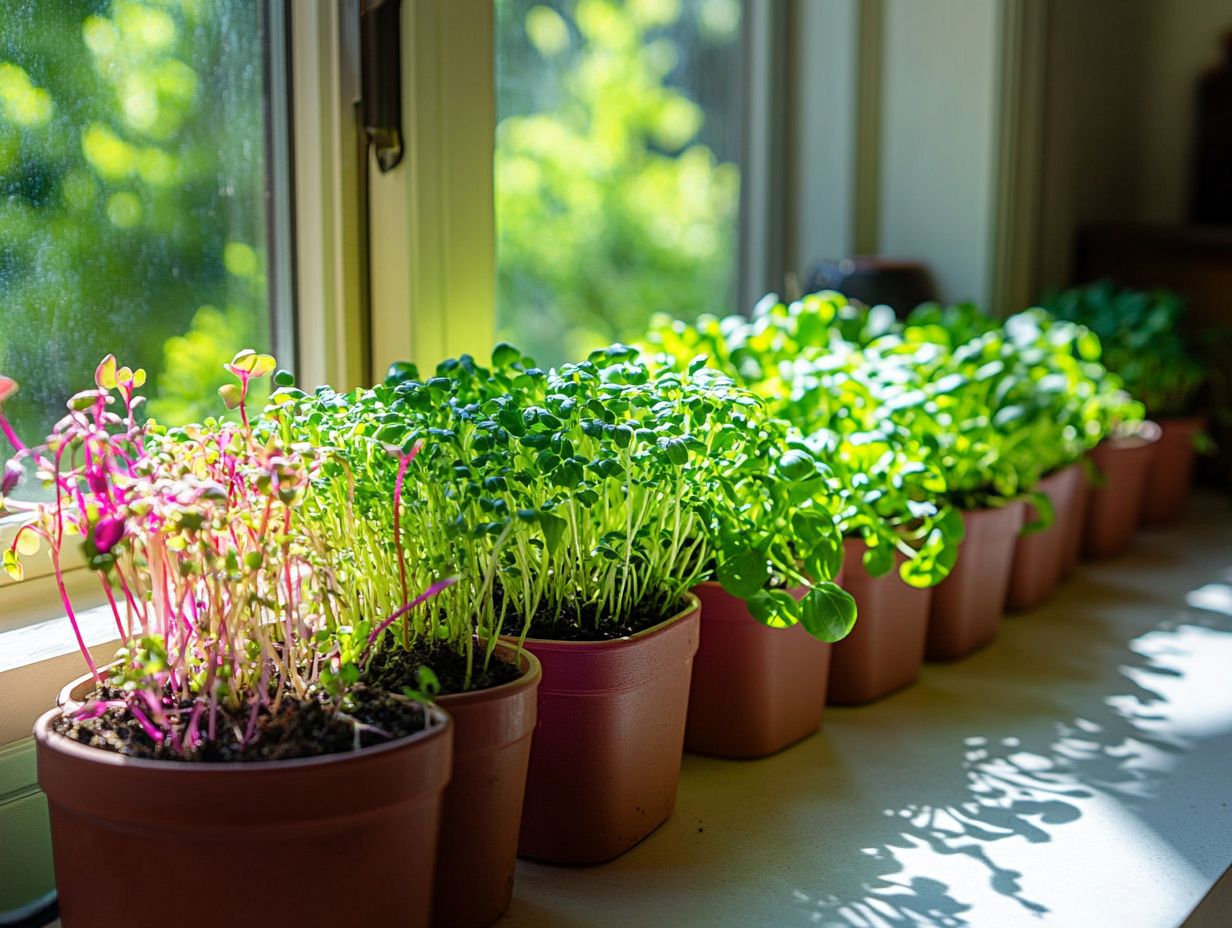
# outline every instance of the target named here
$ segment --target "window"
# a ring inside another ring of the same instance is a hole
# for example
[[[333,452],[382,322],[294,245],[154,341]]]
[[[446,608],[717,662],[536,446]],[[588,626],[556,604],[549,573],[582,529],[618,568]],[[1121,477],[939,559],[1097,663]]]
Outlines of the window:
[[[222,363],[243,347],[270,350],[273,318],[268,282],[274,275],[266,191],[274,168],[266,153],[269,71],[262,68],[268,24],[265,6],[246,0],[165,0],[9,0],[0,13],[0,370],[20,382],[22,390],[5,408],[21,434],[36,442],[62,414],[65,397],[90,386],[94,366],[108,351],[149,374],[147,413],[169,423],[217,413],[216,389],[223,381]]]
[[[743,85],[742,4],[737,0],[496,0],[497,121],[495,158],[498,286],[497,335],[518,344],[544,365],[576,358],[600,343],[638,338],[656,310],[687,318],[706,312],[724,314],[736,309]]]

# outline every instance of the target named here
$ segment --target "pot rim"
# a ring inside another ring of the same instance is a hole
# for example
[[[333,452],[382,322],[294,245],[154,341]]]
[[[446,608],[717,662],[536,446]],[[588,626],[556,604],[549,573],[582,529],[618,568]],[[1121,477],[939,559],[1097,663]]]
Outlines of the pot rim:
[[[607,650],[630,645],[665,632],[673,625],[695,613],[701,613],[701,603],[695,594],[687,590],[684,595],[685,604],[683,608],[666,619],[650,627],[630,635],[612,639],[592,640],[569,640],[529,637],[522,639],[515,636],[501,636],[508,643],[520,642],[524,645],[532,644],[541,649],[573,650],[577,649],[596,650]]]
[[[1153,420],[1148,419],[1143,421],[1143,429],[1141,433],[1129,436],[1107,438],[1101,443],[1113,450],[1133,450],[1149,446],[1158,442],[1162,436],[1162,427]]]
[[[512,693],[538,684],[542,677],[542,665],[536,656],[525,648],[519,648],[513,643],[502,638],[493,653],[504,651],[521,658],[521,674],[513,680],[497,686],[448,694],[439,694],[434,702],[443,708],[460,707],[482,702],[498,700]]]
[[[92,763],[191,776],[222,776],[230,772],[246,772],[259,775],[292,769],[309,769],[394,752],[412,743],[442,736],[452,727],[452,719],[439,705],[428,704],[429,725],[422,730],[387,742],[350,751],[276,761],[201,763],[161,759],[137,758],[100,748],[83,745],[52,730],[51,724],[57,716],[65,714],[65,707],[57,706],[45,711],[35,722],[32,735],[38,744],[48,749]]]

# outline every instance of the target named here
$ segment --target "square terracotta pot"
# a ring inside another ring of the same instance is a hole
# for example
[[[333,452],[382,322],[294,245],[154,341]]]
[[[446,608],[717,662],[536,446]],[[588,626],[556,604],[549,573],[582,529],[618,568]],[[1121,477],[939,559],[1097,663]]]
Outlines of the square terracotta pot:
[[[965,534],[953,571],[934,590],[930,616],[926,655],[928,660],[941,661],[962,658],[992,642],[997,635],[1004,610],[1017,539],[1023,524],[1025,506],[1021,501],[1003,507],[963,511]]]
[[[1082,554],[1090,558],[1108,557],[1122,552],[1129,546],[1140,521],[1149,473],[1161,434],[1158,426],[1148,422],[1143,434],[1136,437],[1106,440],[1094,449],[1092,457],[1102,476],[1102,481],[1092,487],[1084,531]]]
[[[602,862],[616,857],[654,831],[673,812],[680,769],[693,658],[698,646],[700,604],[690,593],[686,609],[658,625],[630,637],[603,641],[563,641],[527,638],[523,646],[539,659],[542,668],[518,850],[520,856],[552,863],[582,864]]]
[[[1080,464],[1073,464],[1049,476],[1040,482],[1038,490],[1046,494],[1053,506],[1054,520],[1048,528],[1031,534],[1018,536],[1007,598],[1007,608],[1014,610],[1029,609],[1042,603],[1054,594],[1062,576],[1068,541],[1082,523],[1075,516],[1075,505],[1086,480]],[[1025,522],[1029,524],[1037,518],[1036,509],[1028,503],[1026,507]]]
[[[1079,471],[1079,477],[1069,511],[1063,517],[1063,529],[1061,535],[1061,555],[1060,576],[1062,580],[1071,576],[1077,568],[1081,558],[1081,551],[1087,512],[1090,504],[1091,484],[1085,461],[1075,465]]]
[[[814,639],[800,624],[783,630],[765,626],[750,615],[744,602],[726,593],[718,582],[704,582],[693,589],[702,604],[700,642],[694,662],[684,749],[693,753],[728,758],[755,758],[773,754],[813,734],[820,728],[825,701],[832,646]],[[791,591],[798,598],[803,597],[804,589]]]
[[[1205,417],[1195,417],[1164,419],[1159,422],[1161,435],[1148,472],[1143,502],[1142,524],[1156,526],[1172,525],[1180,520],[1192,483],[1196,455],[1195,438],[1206,426]]]
[[[862,563],[866,545],[859,539],[847,539],[846,543],[842,586],[857,602],[858,616],[852,633],[834,645],[828,691],[828,702],[839,706],[871,702],[911,685],[918,679],[924,661],[932,588],[920,589],[909,586],[899,577],[898,568],[906,557],[896,552],[894,569],[879,578],[870,576]]]

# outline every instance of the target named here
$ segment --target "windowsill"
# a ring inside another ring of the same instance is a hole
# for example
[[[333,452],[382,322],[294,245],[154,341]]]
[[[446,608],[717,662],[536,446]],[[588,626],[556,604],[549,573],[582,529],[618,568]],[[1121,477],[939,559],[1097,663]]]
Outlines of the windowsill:
[[[1126,925],[1174,928],[1188,917],[1232,862],[1232,547],[1226,498],[1203,494],[1194,500],[1183,528],[1139,533],[1133,551],[1109,561],[1083,565],[1050,603],[1007,619],[995,644],[962,662],[927,666],[918,685],[867,707],[826,709],[821,733],[773,757],[749,763],[685,755],[675,813],[661,828],[619,859],[599,867],[561,868],[520,861],[507,928],[655,924],[720,928],[753,925]],[[1231,924],[1226,890],[1202,905],[1209,924]]]
[[[70,624],[64,614],[0,632],[0,747],[27,738],[37,717],[52,706],[61,687],[88,670],[82,657]],[[109,660],[119,643],[111,608],[104,606],[78,612],[79,626],[93,658],[101,663]]]
[[[1228,506],[1225,498],[1199,496],[1183,529],[1139,533],[1133,552],[1101,564],[1085,564],[1048,605],[1007,619],[997,642],[963,662],[927,666],[918,685],[869,707],[827,710],[821,734],[762,762],[730,762],[685,755],[676,811],[665,825],[622,857],[601,867],[557,868],[520,861],[512,906],[502,926],[561,926],[817,924],[1125,924],[1174,928],[1202,903],[1210,924],[1225,924],[1228,892],[1211,891],[1232,860],[1232,686],[1232,539],[1226,533]],[[42,712],[60,685],[83,671],[75,647],[48,660],[66,662],[54,685],[32,695]],[[42,663],[0,672],[0,688],[12,677]],[[63,651],[63,640],[43,631],[51,651]],[[0,723],[8,723],[11,696],[4,694]]]

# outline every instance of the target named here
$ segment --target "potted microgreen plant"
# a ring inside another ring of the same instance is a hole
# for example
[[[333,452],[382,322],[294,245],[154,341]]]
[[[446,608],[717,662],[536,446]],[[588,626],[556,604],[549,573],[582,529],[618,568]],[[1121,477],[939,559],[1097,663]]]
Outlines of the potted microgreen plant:
[[[287,917],[287,889],[303,882],[303,859],[289,848],[306,847],[331,879],[319,882],[294,919],[306,925],[427,924],[440,798],[449,773],[451,732],[446,715],[416,699],[359,683],[374,639],[340,620],[337,588],[324,546],[298,519],[322,459],[312,447],[250,418],[245,405],[250,384],[273,370],[273,358],[246,350],[227,366],[237,380],[221,392],[240,418],[164,430],[137,417],[144,372],[118,366],[110,355],[97,368],[94,387],[76,395],[44,444],[26,447],[0,416],[19,463],[33,461],[53,497],[50,502],[18,503],[6,482],[7,507],[28,516],[3,564],[16,577],[38,543],[49,551],[66,612],[89,670],[35,726],[39,782],[49,801],[60,914],[65,925],[128,924],[140,910],[173,913],[178,925],[215,925],[238,905],[246,922],[277,925]],[[80,546],[89,569],[96,572],[122,645],[113,664],[97,667],[85,646],[62,575],[67,547]],[[185,897],[185,879],[203,889],[201,899]],[[0,400],[16,388],[0,379]]]
[[[1047,498],[1053,514],[1052,522],[1038,531],[1021,534],[1016,545],[1006,607],[1019,610],[1037,606],[1052,595],[1066,570],[1069,551],[1077,556],[1076,540],[1080,538],[1085,517],[1088,491],[1085,456],[1104,437],[1106,411],[1116,386],[1099,361],[1099,340],[1085,327],[1053,318],[1047,311],[1035,308],[1006,319],[1003,328],[1036,395],[1043,400],[1048,418],[1056,425],[1051,439],[1034,449],[1040,479],[1035,491]],[[1028,523],[1038,522],[1039,514],[1029,500],[1026,517]]]
[[[792,504],[785,486],[814,478],[820,468],[803,449],[777,446],[763,426],[760,402],[712,369],[647,362],[626,345],[602,349],[583,362],[544,372],[510,345],[499,345],[487,369],[467,357],[446,362],[421,385],[410,371],[398,391],[443,390],[418,401],[453,450],[443,457],[438,480],[448,498],[461,502],[453,529],[466,537],[486,539],[493,567],[479,577],[483,601],[493,603],[495,627],[538,657],[543,667],[520,839],[522,855],[555,862],[597,862],[618,855],[658,826],[674,807],[692,664],[698,641],[699,603],[689,591],[715,572],[737,587],[767,623],[803,625],[821,636],[841,636],[854,620],[851,600],[830,581],[839,559],[830,516],[812,510],[811,494]],[[744,508],[751,502],[794,517],[801,537],[788,539]],[[752,472],[767,480],[769,489],[756,487]],[[800,601],[786,591],[800,587]]]
[[[830,702],[856,703],[878,698],[914,682],[922,667],[931,587],[947,575],[962,537],[962,519],[944,502],[945,480],[927,450],[907,432],[878,416],[875,411],[902,389],[902,384],[879,377],[884,368],[860,348],[894,328],[894,314],[883,307],[872,311],[849,303],[838,294],[822,293],[788,305],[769,298],[760,303],[751,317],[702,318],[692,325],[659,318],[648,337],[652,343],[681,355],[703,353],[765,399],[771,410],[806,432],[806,444],[828,469],[838,527],[845,540],[842,585],[853,595],[861,618],[849,635],[834,645],[828,683]]]
[[[1143,403],[1146,415],[1160,426],[1159,443],[1153,452],[1138,454],[1138,458],[1150,457],[1143,493],[1142,520],[1149,524],[1171,524],[1179,519],[1192,482],[1195,452],[1210,444],[1205,432],[1207,418],[1200,406],[1210,371],[1193,344],[1193,334],[1187,328],[1185,300],[1176,293],[1165,290],[1135,290],[1105,280],[1052,295],[1045,303],[1058,317],[1085,325],[1100,338],[1103,363],[1122,379],[1126,391]]]
[[[290,431],[332,452],[317,476],[315,494],[304,509],[304,519],[326,540],[347,612],[370,624],[374,617],[392,615],[408,593],[445,574],[458,581],[439,593],[428,608],[405,613],[378,633],[362,681],[392,691],[428,692],[454,719],[453,772],[444,797],[435,879],[434,926],[477,928],[497,920],[510,904],[540,670],[534,654],[500,640],[504,620],[495,597],[498,561],[508,536],[500,521],[511,514],[498,500],[494,482],[471,481],[469,468],[494,450],[488,421],[472,412],[477,400],[502,394],[503,383],[465,358],[444,363],[433,377],[422,380],[413,364],[396,364],[383,384],[342,394],[322,387],[310,396],[286,383],[273,395],[269,413]]]

